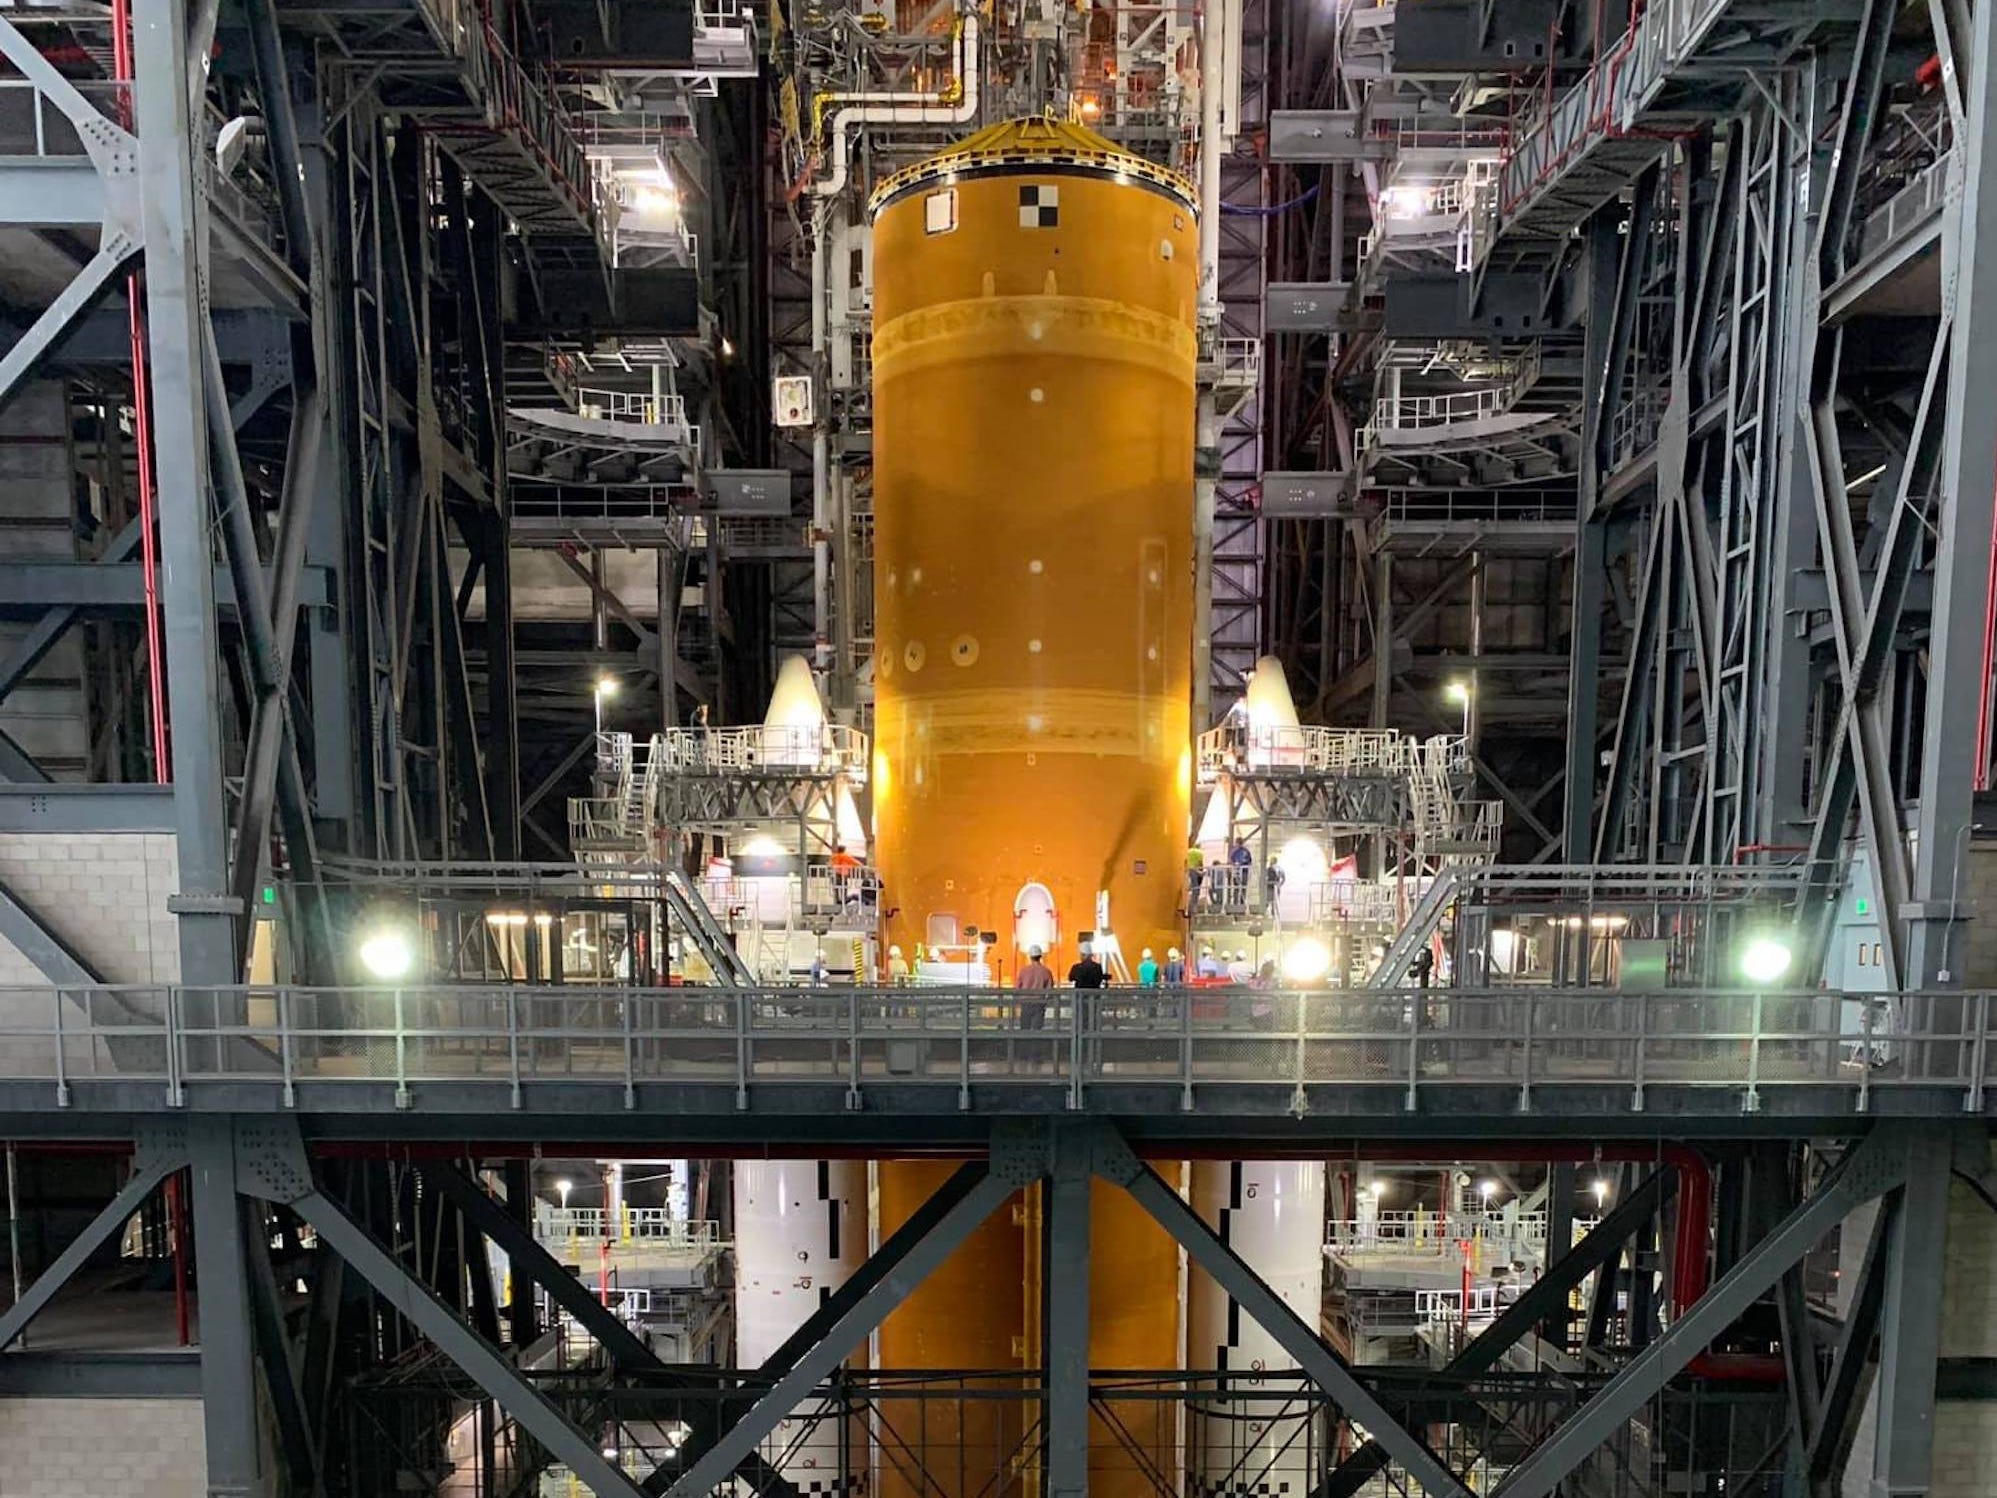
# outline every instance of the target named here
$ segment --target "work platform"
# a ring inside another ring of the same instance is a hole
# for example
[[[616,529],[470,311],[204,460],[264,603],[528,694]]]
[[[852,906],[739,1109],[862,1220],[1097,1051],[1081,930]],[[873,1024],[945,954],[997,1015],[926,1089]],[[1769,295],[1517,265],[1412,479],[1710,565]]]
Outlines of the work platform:
[[[1476,1134],[1847,1133],[1880,1116],[1973,1117],[1990,1113],[1992,994],[1878,995],[1587,988],[1358,990],[1114,989],[1083,996],[1059,990],[1045,1012],[992,988],[596,988],[515,984],[382,988],[11,990],[0,1041],[0,1109],[27,1133],[91,1133],[104,1115],[285,1112],[329,1116],[312,1127],[338,1137],[489,1137],[886,1143],[977,1137],[991,1115],[1088,1114],[1116,1119],[1141,1137],[1318,1140],[1331,1135]]]

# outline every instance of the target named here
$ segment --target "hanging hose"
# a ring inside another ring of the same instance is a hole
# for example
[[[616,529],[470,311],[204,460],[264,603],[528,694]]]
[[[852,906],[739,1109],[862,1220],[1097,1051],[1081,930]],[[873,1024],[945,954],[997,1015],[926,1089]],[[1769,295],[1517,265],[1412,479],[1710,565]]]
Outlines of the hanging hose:
[[[133,417],[149,686],[149,736],[153,754],[155,783],[166,784],[171,780],[165,695],[163,643],[158,584],[159,570],[150,409],[150,385],[147,367],[142,273],[137,268],[127,273],[126,290],[133,387]],[[112,0],[113,66],[115,81],[124,86],[118,91],[120,122],[128,131],[133,123],[129,87],[133,74],[133,52],[129,19],[129,0]]]

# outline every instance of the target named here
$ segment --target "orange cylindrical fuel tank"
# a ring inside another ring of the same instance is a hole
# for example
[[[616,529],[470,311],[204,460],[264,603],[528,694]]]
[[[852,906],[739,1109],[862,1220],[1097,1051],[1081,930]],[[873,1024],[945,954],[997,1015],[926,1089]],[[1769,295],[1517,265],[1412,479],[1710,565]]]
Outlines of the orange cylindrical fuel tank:
[[[1022,1286],[1025,1276],[1024,1234],[1013,1209],[1018,1199],[995,1212],[888,1316],[879,1331],[878,1364],[884,1375],[931,1370],[986,1373],[1021,1370]],[[930,1382],[917,1397],[879,1399],[879,1483],[886,1498],[1020,1498],[1021,1442],[1028,1423],[1028,1400],[1018,1379],[982,1377],[970,1382],[953,1377]],[[884,1242],[959,1168],[951,1161],[882,1161],[878,1168],[878,1238]]]
[[[1190,801],[1190,701],[1197,232],[1190,184],[1075,125],[1028,119],[991,127],[929,161],[886,179],[873,197],[876,692],[874,814],[891,940],[954,941],[970,925],[996,932],[1009,974],[1032,941],[1068,957],[1108,891],[1112,926],[1125,953],[1173,942]]]

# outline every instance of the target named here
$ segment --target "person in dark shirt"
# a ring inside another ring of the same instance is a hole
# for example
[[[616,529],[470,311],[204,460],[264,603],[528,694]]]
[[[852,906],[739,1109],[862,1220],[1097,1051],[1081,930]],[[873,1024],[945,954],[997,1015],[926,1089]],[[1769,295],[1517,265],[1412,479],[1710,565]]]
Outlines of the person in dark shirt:
[[[1078,989],[1101,989],[1106,986],[1107,976],[1103,967],[1093,954],[1092,950],[1086,946],[1082,948],[1080,959],[1069,969],[1068,980],[1071,986]]]

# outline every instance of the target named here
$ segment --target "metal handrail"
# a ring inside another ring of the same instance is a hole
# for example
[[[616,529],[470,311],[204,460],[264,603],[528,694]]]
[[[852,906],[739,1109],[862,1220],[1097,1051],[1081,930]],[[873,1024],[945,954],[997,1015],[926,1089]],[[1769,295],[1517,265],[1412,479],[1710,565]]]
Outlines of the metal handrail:
[[[661,775],[759,774],[796,777],[842,775],[855,784],[864,783],[868,770],[868,735],[846,724],[672,729],[651,739],[650,761]]]
[[[1192,1107],[1203,1087],[1280,1089],[1299,1107],[1313,1084],[1385,1091],[1413,1111],[1428,1097],[1466,1086],[1514,1088],[1522,1112],[1545,1094],[1580,1088],[1592,1107],[1619,1091],[1640,1111],[1648,1090],[1722,1091],[1746,1113],[1783,1088],[1829,1089],[1854,1116],[1867,1112],[1876,1093],[1927,1089],[1934,1111],[1983,1113],[1992,1072],[1990,991],[1891,995],[1694,989],[1641,992],[1572,988],[1332,990],[1162,989],[1056,990],[1042,1000],[992,988],[652,988],[472,984],[359,988],[149,985],[0,988],[0,1081],[48,1084],[55,1106],[74,1106],[77,1087],[106,1083],[157,1085],[164,1106],[183,1106],[190,1087],[266,1085],[278,1106],[298,1106],[300,1087],[390,1086],[403,1106],[433,1083],[458,1107],[472,1083],[494,1087],[493,1106],[520,1106],[523,1087],[552,1083],[671,1085],[732,1089],[745,1106],[751,1090],[840,1085],[857,1108],[872,1084],[955,1096],[966,1107],[973,1088],[1063,1088],[1078,1107],[1091,1089],[1132,1084],[1175,1087]]]

